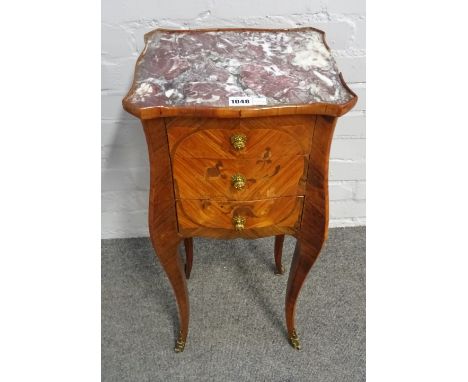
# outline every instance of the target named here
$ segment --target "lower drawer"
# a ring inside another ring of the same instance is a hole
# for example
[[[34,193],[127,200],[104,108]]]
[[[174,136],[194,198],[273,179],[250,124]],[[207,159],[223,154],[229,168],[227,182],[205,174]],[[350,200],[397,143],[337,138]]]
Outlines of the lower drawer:
[[[177,210],[179,229],[184,230],[198,228],[216,228],[227,229],[237,231],[274,226],[294,229],[299,228],[304,197],[282,197],[280,198],[268,199],[252,201],[224,201],[202,200],[177,200]]]

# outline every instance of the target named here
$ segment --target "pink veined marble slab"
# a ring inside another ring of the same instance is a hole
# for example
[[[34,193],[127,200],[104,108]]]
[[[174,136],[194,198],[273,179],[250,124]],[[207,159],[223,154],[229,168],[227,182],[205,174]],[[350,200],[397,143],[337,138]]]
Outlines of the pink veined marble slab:
[[[298,30],[275,30],[267,31],[238,30],[181,32],[157,30],[145,35],[146,45],[136,65],[134,84],[126,98],[127,102],[139,108],[163,106],[184,106],[229,107],[229,97],[250,97],[268,106],[322,103],[343,104],[351,100],[354,96],[345,86],[341,80],[337,66],[324,40],[322,32],[311,28]]]

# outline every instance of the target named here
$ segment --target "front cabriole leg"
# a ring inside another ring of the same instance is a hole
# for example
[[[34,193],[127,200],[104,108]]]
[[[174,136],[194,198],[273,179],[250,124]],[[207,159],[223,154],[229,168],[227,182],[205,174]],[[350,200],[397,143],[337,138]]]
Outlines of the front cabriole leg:
[[[307,275],[317,258],[328,235],[329,204],[328,197],[328,168],[330,148],[337,117],[317,116],[314,131],[310,154],[302,219],[300,229],[296,234],[297,241],[289,275],[286,296],[285,309],[286,321],[289,343],[298,351],[301,347],[296,329],[295,316],[296,302]]]
[[[181,352],[184,350],[188,332],[189,316],[189,308],[188,293],[184,268],[178,250],[180,240],[170,240],[170,242],[163,246],[161,244],[162,237],[158,237],[158,229],[151,229],[151,239],[157,255],[166,274],[169,280],[176,298],[179,314],[180,328],[175,347],[175,352]]]
[[[144,127],[148,148],[150,164],[150,188],[149,213],[149,225],[150,237],[157,256],[169,280],[176,298],[179,316],[180,329],[175,348],[175,352],[183,352],[188,334],[189,316],[189,303],[185,272],[178,251],[179,244],[182,238],[178,235],[174,194],[168,144],[164,119],[142,121]]]

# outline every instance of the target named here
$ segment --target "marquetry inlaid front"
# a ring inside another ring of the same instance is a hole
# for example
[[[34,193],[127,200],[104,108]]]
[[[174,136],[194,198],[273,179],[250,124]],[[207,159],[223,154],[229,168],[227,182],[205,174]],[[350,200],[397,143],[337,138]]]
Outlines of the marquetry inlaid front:
[[[202,200],[177,200],[177,207],[178,220],[181,231],[200,228],[219,229],[234,231],[233,218],[239,216],[245,218],[244,230],[255,229],[269,227],[279,227],[297,229],[300,224],[300,219],[303,203],[303,197],[283,197],[252,201],[219,201],[206,199]]]
[[[186,158],[233,159],[270,159],[300,155],[308,155],[312,138],[315,117],[289,117],[236,119],[218,119],[182,118],[166,119],[169,144],[172,156],[178,156]],[[232,136],[243,135],[245,139],[244,149],[237,149],[232,142]]]
[[[250,209],[244,211],[241,215],[250,214],[246,227],[264,227],[282,224],[291,228],[298,226],[300,216],[295,197],[304,195],[308,166],[308,159],[316,116],[280,116],[272,118],[226,119],[218,118],[166,118],[166,126],[171,154],[175,196],[178,201],[178,217],[179,229],[200,227],[229,229],[236,230],[236,225],[232,220],[236,215],[233,200],[249,203]],[[265,213],[265,206],[276,206],[272,212]],[[289,207],[294,200],[294,210]],[[190,209],[190,214],[184,213],[185,209]],[[285,208],[278,208],[283,202]],[[215,201],[222,204],[210,204]]]
[[[211,159],[181,158],[177,156],[172,159],[176,199],[208,199],[206,198],[233,200],[251,200],[287,196],[304,195],[308,160],[306,156],[281,157],[274,160],[268,159],[241,159],[237,160],[225,159]],[[236,189],[232,176],[241,175],[245,178],[244,186]]]

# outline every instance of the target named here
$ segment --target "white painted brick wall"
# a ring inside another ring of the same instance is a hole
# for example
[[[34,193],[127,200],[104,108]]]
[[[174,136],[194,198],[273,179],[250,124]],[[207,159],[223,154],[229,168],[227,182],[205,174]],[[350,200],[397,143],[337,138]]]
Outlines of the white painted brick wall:
[[[173,28],[252,27],[291,28],[305,26],[313,26],[325,31],[329,45],[347,82],[361,99],[351,112],[339,120],[331,150],[330,171],[330,225],[334,227],[361,225],[365,224],[365,108],[366,77],[365,73],[365,0],[290,0],[281,2],[265,0],[237,0],[233,2],[214,0],[157,1],[153,0],[102,0],[102,7],[102,176],[102,238],[148,236],[147,212],[149,181],[149,168],[144,135],[138,120],[122,110],[121,101],[131,84],[135,62],[144,45],[143,34],[157,27]]]

